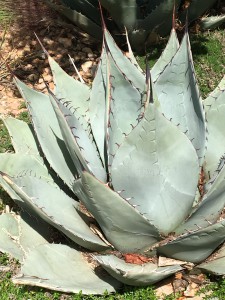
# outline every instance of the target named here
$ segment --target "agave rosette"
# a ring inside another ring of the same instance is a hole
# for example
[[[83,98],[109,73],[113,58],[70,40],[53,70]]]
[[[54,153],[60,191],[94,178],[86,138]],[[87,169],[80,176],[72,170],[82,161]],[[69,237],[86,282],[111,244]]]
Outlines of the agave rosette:
[[[105,27],[102,52],[92,88],[66,74],[52,58],[48,56],[56,87],[46,95],[33,90],[16,78],[15,82],[25,100],[32,119],[32,126],[8,116],[4,122],[11,136],[15,152],[1,154],[0,167],[1,172],[0,181],[1,185],[21,208],[21,215],[5,214],[0,215],[0,250],[16,257],[22,264],[20,273],[12,279],[15,283],[35,285],[66,292],[82,292],[86,294],[101,294],[106,290],[113,293],[122,283],[141,286],[152,284],[182,269],[185,263],[190,262],[196,267],[219,274],[225,274],[224,246],[225,236],[225,221],[222,217],[225,204],[225,173],[224,160],[225,140],[224,135],[225,83],[224,78],[217,88],[203,102],[200,97],[194,71],[188,33],[186,32],[180,44],[173,28],[166,48],[152,70],[144,74],[139,67],[130,49],[127,57],[120,50]],[[123,259],[129,253],[146,258],[142,265],[133,264]],[[50,232],[53,226],[67,237],[59,245]],[[207,177],[203,191],[198,192],[198,181],[202,169]],[[169,265],[159,264],[159,257],[172,258]]]

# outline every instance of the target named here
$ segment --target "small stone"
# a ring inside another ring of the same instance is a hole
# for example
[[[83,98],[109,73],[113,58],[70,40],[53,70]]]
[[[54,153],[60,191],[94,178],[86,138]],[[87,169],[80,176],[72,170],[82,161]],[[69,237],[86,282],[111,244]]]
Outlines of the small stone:
[[[56,57],[56,59],[60,59],[64,56],[61,54],[57,54]]]
[[[82,70],[86,73],[87,72],[89,72],[91,67],[92,67],[93,63],[92,61],[87,61],[81,65]]]
[[[79,59],[84,60],[86,57],[85,53],[81,52],[78,52]]]
[[[24,54],[24,50],[22,49],[18,49],[16,53],[17,57],[22,57]]]
[[[87,47],[83,47],[85,48],[82,48],[82,51],[86,53],[93,53],[91,48]]]
[[[94,59],[94,54],[92,53],[88,53],[87,56],[89,59]]]
[[[43,42],[47,44],[48,45],[52,45],[56,42],[55,41],[47,37],[46,36],[43,40]]]
[[[45,81],[50,82],[54,79],[53,78],[50,74],[45,76],[44,77]]]
[[[19,41],[17,45],[17,48],[21,48],[25,46],[25,42],[23,41]]]
[[[35,74],[31,74],[27,76],[27,79],[30,81],[34,82],[38,80],[38,76]]]
[[[33,69],[33,68],[32,64],[28,64],[23,67],[23,68],[25,71],[29,71]]]
[[[41,61],[39,58],[34,58],[36,59],[33,59],[32,63],[35,65],[39,64]]]
[[[31,48],[30,50],[30,45],[28,44],[26,44],[23,50],[24,52],[24,54],[30,52]]]
[[[47,87],[46,86],[44,82],[39,84],[38,83],[37,87],[39,90],[43,90]]]
[[[37,45],[37,41],[36,40],[32,40],[31,43],[32,47],[33,46]]]
[[[43,73],[47,75],[51,74],[50,68],[49,67],[45,67],[43,71],[45,72]]]
[[[50,90],[54,90],[55,85],[54,84],[53,82],[50,82],[49,85]]]
[[[58,41],[59,43],[63,45],[63,46],[67,48],[67,47],[71,47],[72,46],[72,42],[71,39],[65,38],[59,38]]]

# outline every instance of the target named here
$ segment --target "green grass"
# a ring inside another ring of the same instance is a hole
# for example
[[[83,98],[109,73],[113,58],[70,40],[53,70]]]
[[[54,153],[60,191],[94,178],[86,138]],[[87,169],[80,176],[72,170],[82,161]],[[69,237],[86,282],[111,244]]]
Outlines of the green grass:
[[[0,0],[0,25],[2,25],[9,24],[11,19],[13,18],[13,13],[11,9],[10,10],[8,3],[7,5],[7,1],[4,0]]]
[[[8,152],[12,152],[13,151],[13,147],[12,147],[9,135],[6,128],[3,123],[4,122],[0,121],[0,153]]]
[[[70,300],[114,300],[112,299],[119,300],[140,300],[144,299],[149,300],[157,300],[157,299],[152,288],[140,289],[132,289],[132,291],[126,291],[121,294],[113,295],[109,295],[105,294],[104,296],[86,296],[81,293],[76,295],[63,295],[63,298],[61,293],[57,292],[50,292],[42,289],[34,288],[30,288],[22,286],[16,286],[10,281],[11,273],[7,272],[3,277],[1,283],[0,290],[1,296],[1,300],[9,300],[7,299],[16,300],[23,300],[27,299],[32,300],[59,300],[63,299]]]
[[[225,48],[225,33],[221,31],[216,31],[197,35],[191,36],[192,49],[196,72],[202,95],[206,97],[208,93],[214,89],[223,76],[225,68],[225,57],[222,50]],[[154,290],[154,287],[140,288],[125,287],[119,292],[114,295],[94,296],[85,296],[81,294],[75,295],[65,295],[58,292],[48,291],[44,289],[24,286],[16,286],[11,282],[12,272],[0,272],[0,300],[10,300],[24,300],[28,299],[33,300],[60,300],[64,299],[69,300],[125,300],[157,300]],[[206,293],[212,290],[211,298],[216,296],[219,300],[225,299],[225,280],[219,279],[213,277],[210,285],[204,287],[201,292]],[[2,122],[0,122],[0,153],[13,150],[8,133]],[[165,43],[162,43],[156,47],[149,49],[150,66],[152,67],[154,63],[161,53],[165,46]],[[0,203],[0,210],[4,209],[4,205],[9,203],[9,198],[5,192],[0,188],[0,201],[2,200],[2,204]],[[0,254],[0,265],[3,266],[9,265],[12,263],[6,254]],[[22,112],[19,116],[20,119],[26,122],[31,122],[27,112]],[[166,300],[173,300],[177,299],[177,296],[172,295],[164,298]],[[138,57],[139,63],[144,67],[144,57]],[[209,296],[205,296],[205,299],[210,299]]]

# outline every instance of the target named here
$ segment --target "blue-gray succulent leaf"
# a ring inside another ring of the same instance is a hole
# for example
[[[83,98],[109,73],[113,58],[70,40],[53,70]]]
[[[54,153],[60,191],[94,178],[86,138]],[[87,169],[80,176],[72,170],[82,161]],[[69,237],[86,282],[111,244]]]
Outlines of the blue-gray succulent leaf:
[[[16,84],[22,95],[27,104],[28,109],[32,117],[33,126],[42,150],[49,164],[64,182],[70,187],[71,187],[74,180],[74,176],[77,176],[77,172],[71,159],[68,151],[64,142],[58,122],[54,111],[51,104],[49,97],[32,89],[27,86],[22,82],[16,78],[15,80]]]
[[[143,118],[128,136],[124,140],[117,152],[113,161],[111,173],[112,177],[112,185],[116,191],[121,191],[121,197],[129,199],[130,204],[135,205],[138,211],[145,215],[160,231],[166,234],[174,230],[189,214],[193,204],[197,187],[199,165],[196,153],[191,143],[185,135],[173,124],[164,117],[158,110],[155,105],[150,103]],[[178,211],[177,206],[180,206]],[[177,210],[175,215],[174,210]]]
[[[121,282],[128,285],[139,286],[145,286],[150,285],[167,277],[177,272],[182,270],[182,267],[178,265],[163,267],[158,267],[157,264],[151,263],[147,263],[140,265],[135,264],[127,263],[123,260],[115,256],[111,255],[103,255],[99,256],[95,256],[95,258],[106,271],[112,276]]]
[[[45,221],[62,232],[76,243],[86,248],[93,250],[99,251],[109,248],[106,244],[91,231],[78,212],[78,203],[68,196],[54,184],[32,176],[28,176],[10,177],[4,174],[3,178],[9,185],[32,210],[35,215],[40,217]]]
[[[223,244],[216,253],[214,253],[204,262],[196,266],[199,268],[204,271],[218,275],[225,275],[225,245]]]
[[[104,184],[85,171],[82,176],[82,186],[77,187],[76,194],[95,218],[97,221],[108,240],[117,250],[129,252],[141,252],[149,248],[154,244],[161,239],[157,229],[152,224],[124,199],[120,197],[118,193],[114,191],[108,186]]]
[[[22,263],[23,260],[32,248],[33,249],[39,245],[48,243],[49,232],[48,228],[45,223],[29,216],[28,214],[23,212],[21,216],[11,213],[4,213],[0,215],[0,248],[1,252],[8,253],[13,257],[17,259]],[[32,239],[30,238],[32,235]]]
[[[207,136],[208,141],[207,144],[207,148],[205,156],[204,171],[207,177],[211,178],[216,170],[218,165],[218,162],[225,152],[224,130],[225,122],[224,118],[225,108],[225,76],[221,81],[218,86],[203,102],[206,110],[206,115],[208,135]]]
[[[164,70],[168,64],[169,64],[176,53],[179,47],[179,42],[175,29],[172,29],[168,42],[165,48],[160,57],[154,65],[152,69],[151,70],[152,81],[155,82]]]
[[[3,118],[3,121],[10,135],[13,147],[15,151],[16,152],[20,153],[24,153],[36,155],[40,155],[38,147],[37,141],[35,138],[34,133],[30,125],[25,122],[9,116]]]
[[[194,231],[195,232],[185,234],[166,244],[162,246],[158,247],[158,253],[161,255],[172,258],[180,260],[187,261],[194,263],[199,263],[205,260],[208,256],[212,254],[215,249],[224,242],[225,238],[225,221],[223,220],[215,224],[207,226],[208,227]]]
[[[56,62],[52,57],[48,56],[49,63],[52,71],[55,84],[55,90],[54,92],[57,98],[62,100],[73,112],[77,119],[82,119],[83,126],[85,130],[88,128],[88,123],[89,117],[88,113],[90,94],[90,88],[85,84],[75,79],[67,74]]]
[[[185,33],[182,41],[180,47],[171,61],[166,67],[155,83],[155,87],[161,107],[162,113],[176,125],[179,126],[180,130],[185,133],[192,142],[195,148],[199,158],[200,165],[202,165],[204,159],[205,149],[206,133],[205,116],[196,80],[192,58],[188,33]]]
[[[186,221],[182,224],[175,230],[176,234],[184,233],[190,231],[194,231],[199,228],[205,228],[212,224],[216,223],[220,216],[224,208],[225,204],[225,188],[224,184],[225,178],[225,173],[224,158],[218,167],[216,174],[211,179],[207,184],[205,188],[205,194],[201,200],[194,208],[192,213]]]
[[[21,268],[21,273],[13,278],[13,282],[17,284],[22,284],[42,287],[53,290],[74,293],[78,293],[82,291],[82,294],[103,294],[106,290],[110,293],[115,292],[121,285],[119,282],[108,275],[95,271],[94,267],[82,253],[68,246],[60,244],[48,244],[44,245],[37,246],[33,251],[31,251],[25,260]]]
[[[86,132],[72,111],[68,108],[60,101],[57,98],[52,92],[49,96],[58,120],[62,135],[69,151],[71,157],[75,166],[78,171],[80,175],[84,169],[92,173],[104,182],[106,179],[106,173],[104,169],[95,144],[91,136],[89,138],[88,132]]]

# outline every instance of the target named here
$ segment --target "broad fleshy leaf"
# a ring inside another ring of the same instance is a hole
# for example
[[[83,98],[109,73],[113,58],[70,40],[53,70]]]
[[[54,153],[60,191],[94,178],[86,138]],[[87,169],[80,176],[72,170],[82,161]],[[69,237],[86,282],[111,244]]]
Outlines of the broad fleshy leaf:
[[[224,77],[218,86],[204,101],[204,105],[206,108],[206,115],[208,134],[207,150],[206,151],[204,168],[207,176],[212,177],[217,168],[219,160],[225,153],[224,148],[225,150],[224,128],[225,124],[225,120],[224,116],[225,112],[225,79]]]
[[[79,121],[73,113],[66,107],[51,93],[49,96],[53,107],[54,108],[65,143],[75,166],[80,176],[83,170],[86,170],[93,173],[96,176],[103,181],[106,181],[106,173],[99,156],[97,150],[96,146],[94,142],[88,134],[83,128]]]
[[[177,266],[159,267],[155,264],[151,263],[147,263],[140,265],[138,265],[127,263],[121,259],[117,258],[116,256],[110,255],[106,255],[102,256],[94,256],[100,264],[110,275],[114,277],[121,282],[125,284],[137,286],[145,286],[150,285],[167,277],[177,272],[182,270],[182,267],[178,265]]]
[[[204,159],[205,149],[206,130],[205,125],[205,117],[195,76],[188,33],[186,31],[179,49],[171,61],[156,81],[155,87],[161,107],[162,113],[176,125],[179,126],[180,130],[185,133],[192,142],[198,155],[200,164],[202,164]]]
[[[85,84],[77,80],[70,76],[58,65],[54,59],[48,56],[49,63],[52,71],[55,84],[55,90],[54,92],[57,98],[62,100],[70,109],[77,118],[81,118],[84,129],[87,129],[89,116],[88,113],[90,94],[90,88]]]
[[[99,181],[94,177],[86,172],[82,176],[82,182],[83,190],[77,191],[78,195],[89,211],[93,214],[110,243],[112,243],[117,250],[129,252],[140,252],[148,248],[161,239],[156,228],[148,222],[148,220],[132,207],[125,199],[121,198],[119,194],[113,191],[106,185]]]
[[[29,125],[25,122],[14,118],[12,117],[7,117],[2,119],[9,132],[15,152],[22,153],[37,155],[41,155],[39,153],[37,141],[35,140],[34,133],[32,129],[31,125]]]
[[[225,238],[225,220],[217,223],[213,225],[209,225],[207,228],[196,230],[196,232],[186,234],[165,245],[158,248],[158,253],[161,255],[180,260],[187,261],[195,263],[200,263],[210,255],[218,246],[224,242]]]
[[[10,213],[4,213],[0,215],[0,251],[11,255],[15,258],[22,262],[24,258],[29,252],[32,249],[42,244],[48,243],[47,239],[49,232],[48,228],[45,223],[42,222],[30,217],[28,214],[24,213],[20,216]],[[30,238],[32,234],[32,239]]]
[[[76,243],[91,250],[98,250],[100,251],[108,248],[89,228],[77,211],[78,207],[78,203],[72,199],[56,186],[38,178],[27,176],[22,176],[14,178],[6,176],[3,177],[10,186],[21,198],[25,202],[32,208],[34,213],[39,216],[44,220],[61,231],[72,240]]]
[[[166,47],[160,57],[154,65],[151,71],[152,81],[155,82],[164,70],[168,64],[169,64],[176,53],[179,47],[179,42],[175,29],[172,29],[170,36],[170,37],[166,46]]]
[[[217,275],[224,275],[225,273],[225,245],[223,245],[219,250],[210,257],[209,258],[206,262],[202,262],[204,263],[198,265],[197,267],[207,272],[213,273]]]
[[[22,82],[16,78],[15,81],[23,97],[27,104],[29,110],[32,117],[33,126],[40,144],[43,152],[50,165],[66,184],[67,184],[70,188],[74,180],[74,177],[77,176],[77,171],[74,166],[64,142],[61,133],[59,125],[50,101],[48,96],[38,92],[32,89],[27,86]]]
[[[215,174],[215,179],[214,177],[210,180],[206,186],[208,190],[201,201],[193,210],[193,212],[186,222],[177,228],[175,232],[178,234],[194,231],[201,228],[205,228],[209,226],[209,224],[214,224],[218,219],[224,208],[225,204],[225,184],[224,186],[225,178],[225,172],[224,159],[218,169],[218,174]]]
[[[143,119],[139,123],[126,138],[118,150],[113,161],[111,173],[112,175],[112,185],[116,191],[121,191],[122,198],[129,198],[129,203],[136,206],[138,210],[142,213],[158,228],[160,232],[168,233],[174,230],[188,215],[191,209],[195,196],[198,178],[198,169],[199,167],[196,153],[192,145],[185,135],[174,125],[167,120],[157,109],[154,104],[149,104]],[[185,172],[185,176],[181,175]]]
[[[50,289],[60,291],[78,293],[82,291],[83,294],[103,294],[106,290],[110,293],[115,291],[121,285],[114,279],[105,274],[97,273],[95,272],[92,264],[87,262],[86,257],[76,250],[65,245],[57,244],[47,244],[36,247],[36,249],[30,252],[23,264],[21,270],[21,274],[13,278],[13,282],[19,284],[24,284],[28,285],[39,286]]]

